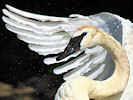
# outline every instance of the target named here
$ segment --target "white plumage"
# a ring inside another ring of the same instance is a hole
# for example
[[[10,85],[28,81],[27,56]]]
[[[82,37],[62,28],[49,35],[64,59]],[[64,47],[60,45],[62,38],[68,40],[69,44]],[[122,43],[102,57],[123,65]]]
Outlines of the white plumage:
[[[63,51],[64,49],[67,45],[72,35],[75,31],[78,28],[84,25],[90,25],[95,27],[100,30],[108,33],[115,37],[122,44],[126,51],[130,61],[131,65],[132,68],[133,66],[133,52],[132,54],[133,48],[133,24],[128,20],[122,18],[116,15],[108,13],[101,13],[89,16],[84,16],[76,14],[71,14],[68,18],[62,17],[54,17],[36,14],[31,13],[20,10],[15,8],[8,5],[5,5],[7,9],[3,9],[3,12],[5,16],[2,17],[4,22],[6,23],[6,28],[10,31],[17,34],[17,37],[27,43],[28,43],[29,48],[34,51],[41,55],[57,54]],[[83,75],[92,78],[92,79],[103,80],[107,78],[111,75],[112,75],[114,68],[114,64],[111,57],[107,51],[100,46],[98,46],[91,49],[87,49],[83,51],[81,50],[75,53],[60,61],[56,61],[56,56],[47,58],[44,59],[44,63],[50,65],[48,64],[52,64],[66,61],[72,57],[76,57],[76,58],[65,64],[59,67],[54,69],[53,72],[56,74],[61,74],[67,72],[64,76],[63,78],[66,80],[74,76]],[[130,78],[129,85],[133,84],[132,80]],[[133,71],[133,70],[131,67],[131,71],[132,73]],[[106,65],[110,65],[107,68]],[[133,74],[131,73],[132,74],[129,76],[133,76]],[[68,73],[69,70],[73,70],[69,72]]]

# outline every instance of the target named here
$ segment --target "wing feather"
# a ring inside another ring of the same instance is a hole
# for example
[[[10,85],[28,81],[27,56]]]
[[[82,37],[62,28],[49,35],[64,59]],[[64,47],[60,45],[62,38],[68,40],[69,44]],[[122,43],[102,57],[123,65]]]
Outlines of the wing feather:
[[[85,55],[87,54],[82,54],[84,55],[79,55],[81,56],[77,57],[73,60],[61,66],[54,69],[53,72],[58,75],[59,74],[61,74],[67,72],[72,69],[76,68],[84,63],[85,63],[85,59],[87,61],[89,59],[90,55],[89,54]]]
[[[56,39],[57,41],[70,38],[71,37],[67,36],[65,32],[62,32],[61,35],[42,35],[34,34],[34,32],[21,29],[15,27],[8,24],[6,24],[6,28],[11,31],[19,35],[20,35],[30,38],[37,39],[41,41],[41,40],[44,41],[51,42],[55,42]]]
[[[48,20],[53,21],[57,21],[55,22],[60,21],[67,21],[68,19],[69,18],[65,18],[61,17],[62,18],[58,17],[54,17],[43,15],[35,14],[24,11],[17,9],[9,5],[6,5],[6,8],[15,13],[22,16],[29,18],[35,19],[41,21],[50,21]]]
[[[73,57],[77,57],[79,55],[83,52],[83,50],[79,50],[79,51],[71,55],[70,55],[67,57],[59,61],[56,61],[56,56],[52,57],[49,57],[44,59],[44,63],[48,65],[62,62],[66,61]]]
[[[65,46],[56,45],[53,47],[54,46],[44,45],[40,45],[30,44],[28,45],[30,49],[35,51],[38,52],[43,52],[48,51],[52,52],[60,50],[63,51],[65,47]]]
[[[53,30],[48,31],[43,29],[39,29],[35,27],[29,26],[31,25],[23,24],[19,23],[9,18],[4,16],[5,17],[2,17],[4,21],[5,22],[10,25],[15,27],[21,29],[34,32],[36,34],[41,35],[45,34],[43,35],[47,34],[46,35],[56,34],[55,33],[63,30],[60,28],[59,27]]]
[[[45,31],[41,33],[47,34],[47,32],[58,29],[58,31],[60,26],[58,26],[58,22],[57,21],[56,25],[49,25],[49,27],[47,23],[44,23],[30,19],[23,17],[19,15],[13,13],[5,9],[1,10],[3,11],[3,13],[11,19],[15,21],[19,24],[21,23],[21,24],[30,26],[41,31],[43,30]]]

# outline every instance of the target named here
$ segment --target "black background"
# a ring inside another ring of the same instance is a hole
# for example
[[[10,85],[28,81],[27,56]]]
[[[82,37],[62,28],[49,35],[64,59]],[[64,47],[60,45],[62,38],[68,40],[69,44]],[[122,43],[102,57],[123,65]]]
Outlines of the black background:
[[[0,81],[1,81],[12,84],[15,86],[19,83],[18,82],[24,81],[34,76],[38,76],[40,77],[46,75],[54,77],[55,79],[61,77],[60,79],[62,79],[62,76],[57,76],[53,74],[52,69],[56,67],[55,65],[48,66],[43,63],[44,56],[40,56],[36,53],[28,49],[27,44],[21,41],[16,38],[16,35],[11,32],[10,32],[4,27],[4,23],[1,18],[0,23]],[[5,8],[5,4],[8,4],[22,10],[34,13],[38,13],[39,14],[52,16],[67,17],[71,14],[79,14],[87,16],[88,15],[95,14],[101,12],[108,12],[120,15],[122,17],[129,19],[133,22],[133,4],[132,0],[1,0],[0,3],[0,13],[3,7],[4,8]],[[62,80],[61,80],[58,85],[59,86],[62,82]]]

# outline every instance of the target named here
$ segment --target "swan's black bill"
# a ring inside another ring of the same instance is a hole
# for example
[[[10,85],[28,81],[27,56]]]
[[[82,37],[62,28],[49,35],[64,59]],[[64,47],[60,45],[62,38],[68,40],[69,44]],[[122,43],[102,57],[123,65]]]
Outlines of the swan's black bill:
[[[61,60],[74,53],[80,50],[80,44],[83,38],[83,36],[87,35],[85,34],[83,34],[81,35],[70,39],[68,46],[65,48],[64,52],[60,53],[56,59],[57,61]]]

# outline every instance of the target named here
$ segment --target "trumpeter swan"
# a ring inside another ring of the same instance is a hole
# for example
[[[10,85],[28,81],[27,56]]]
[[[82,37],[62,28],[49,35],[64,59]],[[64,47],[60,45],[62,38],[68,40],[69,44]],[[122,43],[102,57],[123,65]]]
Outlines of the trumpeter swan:
[[[28,43],[29,48],[34,51],[41,55],[57,54],[61,52],[63,52],[69,41],[72,35],[77,29],[78,28],[84,25],[90,25],[95,27],[99,30],[106,32],[113,36],[118,41],[121,43],[126,51],[129,58],[130,64],[130,66],[132,61],[133,63],[133,59],[131,59],[133,56],[132,52],[133,48],[133,40],[132,36],[133,32],[133,25],[130,21],[120,17],[114,14],[108,13],[101,13],[89,16],[85,16],[74,14],[70,15],[69,18],[61,17],[55,17],[47,16],[36,14],[31,13],[20,10],[8,5],[5,5],[7,9],[3,9],[3,13],[6,15],[2,17],[4,22],[6,23],[6,28],[14,33],[16,33],[18,38]],[[56,58],[57,56],[52,57],[44,59],[44,63],[49,65],[50,64],[59,63],[67,60],[73,57],[76,57],[69,62],[59,67],[55,68],[53,72],[56,74],[61,74],[67,72],[64,76],[64,80],[68,80],[70,78],[74,76],[82,75],[91,78],[91,79],[102,80],[106,79],[111,76],[114,70],[114,64],[108,52],[100,46],[99,46],[89,49],[81,50],[69,56],[64,59],[57,61]],[[133,90],[128,88],[132,88],[132,79],[131,81],[133,74],[132,75],[133,70],[131,66],[130,79],[126,91],[129,95],[125,97],[129,97],[133,95],[131,90]],[[68,71],[72,69],[74,70],[70,71]]]

